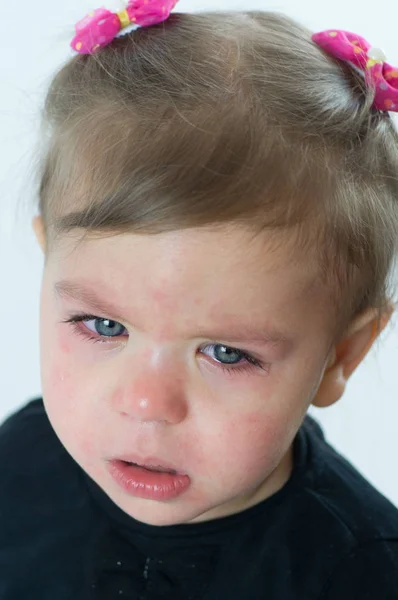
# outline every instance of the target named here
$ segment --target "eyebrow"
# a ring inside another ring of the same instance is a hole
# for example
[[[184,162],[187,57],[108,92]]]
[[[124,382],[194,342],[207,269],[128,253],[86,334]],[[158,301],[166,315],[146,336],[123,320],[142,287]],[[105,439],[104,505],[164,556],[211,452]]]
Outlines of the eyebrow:
[[[123,320],[125,319],[119,314],[119,309],[114,305],[111,302],[102,300],[94,291],[77,282],[71,280],[65,279],[55,283],[54,290],[57,297],[62,298],[75,300],[89,306],[94,310],[104,314],[113,315],[116,319]]]
[[[60,298],[70,299],[81,302],[89,307],[94,311],[110,316],[119,321],[123,321],[126,319],[118,313],[120,309],[111,303],[103,300],[92,290],[81,284],[71,280],[66,279],[58,281],[54,285],[54,291],[56,296]],[[212,335],[208,335],[207,332],[199,332],[197,337],[204,337],[212,339],[238,340],[248,342],[254,342],[267,343],[275,345],[288,341],[288,338],[280,331],[275,328],[265,330],[246,325],[238,325],[227,332],[212,332]]]

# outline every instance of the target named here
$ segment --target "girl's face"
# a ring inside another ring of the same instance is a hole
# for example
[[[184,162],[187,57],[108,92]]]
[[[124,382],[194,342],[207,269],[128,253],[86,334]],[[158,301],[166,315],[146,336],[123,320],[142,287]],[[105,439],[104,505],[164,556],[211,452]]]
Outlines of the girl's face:
[[[326,291],[319,284],[315,261],[287,253],[287,245],[275,246],[238,228],[188,230],[151,236],[134,234],[87,240],[75,247],[76,235],[66,234],[49,256],[44,270],[41,300],[41,372],[44,403],[53,428],[72,457],[123,511],[140,521],[155,525],[199,522],[238,512],[273,494],[288,480],[292,466],[292,441],[320,383],[328,358],[332,319]],[[189,475],[190,485],[180,496],[163,500],[133,497],[118,485],[108,471],[109,460],[128,454],[157,458]],[[67,322],[80,315],[87,315],[81,322]]]

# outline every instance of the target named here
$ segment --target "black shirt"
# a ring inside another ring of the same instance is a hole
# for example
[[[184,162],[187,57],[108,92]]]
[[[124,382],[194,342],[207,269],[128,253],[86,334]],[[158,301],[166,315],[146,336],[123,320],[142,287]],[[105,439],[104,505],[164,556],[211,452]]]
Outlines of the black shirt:
[[[119,509],[73,459],[59,441],[46,415],[41,397],[37,398],[8,418],[0,428],[0,600],[280,600],[398,600],[398,510],[326,442],[318,423],[307,416],[294,441],[294,469],[291,477],[282,489],[266,500],[237,514],[211,521],[187,525],[153,526],[135,520]]]

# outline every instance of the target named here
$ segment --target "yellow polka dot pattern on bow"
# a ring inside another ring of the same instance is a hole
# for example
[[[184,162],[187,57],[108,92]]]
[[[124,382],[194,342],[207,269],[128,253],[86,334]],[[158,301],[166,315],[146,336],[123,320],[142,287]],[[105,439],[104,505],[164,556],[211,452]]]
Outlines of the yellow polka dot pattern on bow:
[[[121,23],[122,28],[125,28],[129,26],[132,22],[130,19],[129,15],[127,10],[124,10],[117,13],[117,15]]]

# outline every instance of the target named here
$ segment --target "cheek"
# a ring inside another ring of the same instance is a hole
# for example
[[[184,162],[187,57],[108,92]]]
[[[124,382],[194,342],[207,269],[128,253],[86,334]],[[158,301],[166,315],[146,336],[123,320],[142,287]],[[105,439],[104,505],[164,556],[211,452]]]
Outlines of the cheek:
[[[44,320],[42,328],[42,354],[41,358],[43,386],[43,392],[51,401],[63,406],[67,410],[70,408],[76,393],[81,388],[82,376],[85,367],[83,363],[76,360],[75,354],[73,348],[73,342],[68,327],[62,323],[56,323],[51,327],[46,326],[48,321]],[[51,318],[47,320],[51,323]]]
[[[78,404],[76,397],[76,384],[74,379],[66,369],[62,361],[54,360],[54,362],[48,366],[47,371],[42,383],[44,405],[50,421],[54,429],[63,443],[67,443],[71,436],[71,432],[75,432],[79,427],[79,417],[76,413],[76,407]]]
[[[66,337],[67,336],[61,336],[60,334],[59,339],[59,347],[61,352],[65,355],[67,355],[71,353],[71,349],[69,341]]]
[[[271,471],[276,466],[288,447],[290,440],[289,436],[290,428],[285,418],[281,415],[276,414],[271,415],[258,411],[225,420],[217,429],[206,433],[196,447],[202,448],[201,456],[196,458],[195,465],[201,464],[201,476],[206,477],[212,469],[216,469],[222,482],[230,486],[235,486],[239,480],[243,485],[251,482],[264,474],[267,470]]]
[[[67,370],[62,359],[54,361],[49,371],[46,386],[43,395],[46,412],[54,430],[66,449],[82,467],[94,473],[98,469],[97,458],[100,451],[99,447],[101,427],[97,419],[92,418],[90,403],[84,402],[86,395],[77,381],[75,375]]]
[[[65,363],[61,360],[55,359],[51,366],[49,367],[46,379],[45,393],[46,397],[51,399],[51,404],[57,404],[60,408],[63,407],[67,410],[71,408],[71,405],[75,396],[76,386],[75,378],[71,377],[70,373],[66,368]]]
[[[79,374],[76,370],[76,365],[72,358],[70,344],[67,333],[58,327],[55,327],[53,333],[53,339],[48,341],[46,353],[47,355],[43,360],[43,388],[44,394],[50,401],[66,411],[70,410],[79,384]],[[73,368],[73,374],[70,372]]]
[[[286,436],[284,425],[284,421],[276,415],[268,415],[258,412],[239,418],[228,423],[225,429],[226,442],[231,450],[232,449],[231,457],[234,463],[248,469],[256,470],[258,466],[274,462],[279,456],[283,449]]]
[[[82,392],[81,378],[72,354],[67,334],[59,326],[55,326],[51,332],[44,331],[43,342],[43,349],[41,361],[43,399],[49,419],[57,433],[64,438],[68,431],[74,431],[79,423],[79,409]]]

